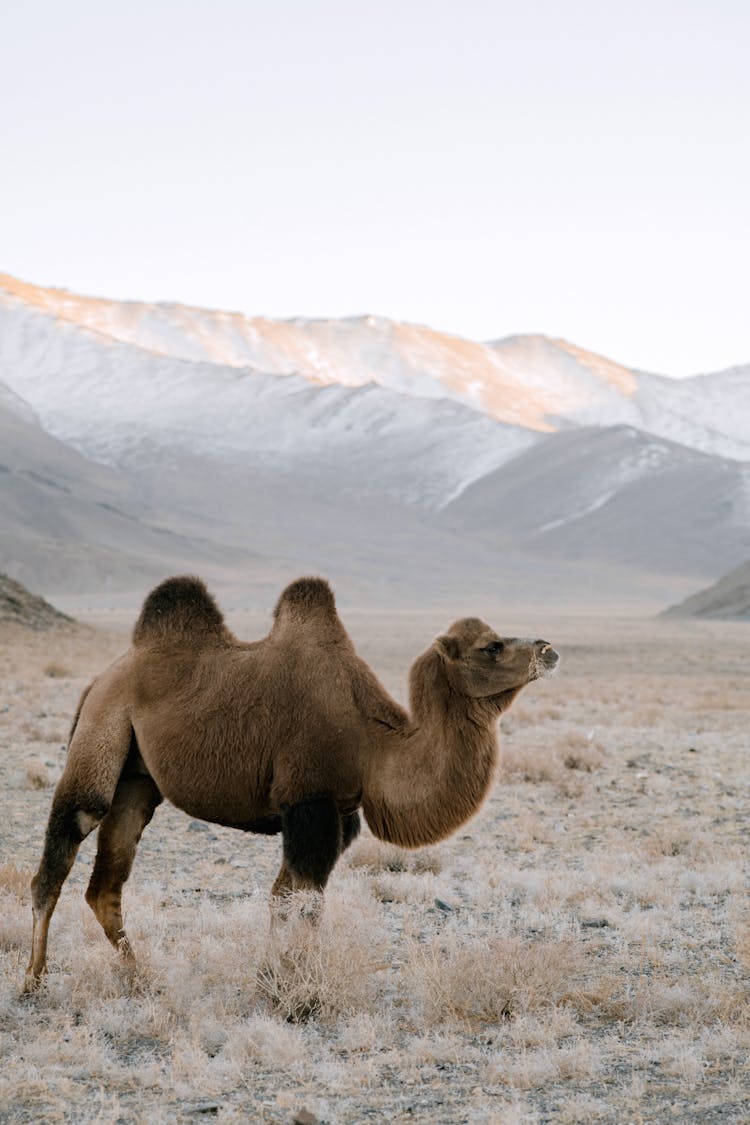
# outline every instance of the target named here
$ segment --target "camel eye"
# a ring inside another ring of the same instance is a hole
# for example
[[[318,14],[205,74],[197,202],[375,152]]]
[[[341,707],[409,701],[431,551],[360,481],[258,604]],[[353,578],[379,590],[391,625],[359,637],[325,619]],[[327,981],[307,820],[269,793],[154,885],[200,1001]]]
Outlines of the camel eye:
[[[504,649],[504,644],[500,641],[495,641],[485,647],[482,651],[487,654],[492,656],[496,656],[502,653]]]

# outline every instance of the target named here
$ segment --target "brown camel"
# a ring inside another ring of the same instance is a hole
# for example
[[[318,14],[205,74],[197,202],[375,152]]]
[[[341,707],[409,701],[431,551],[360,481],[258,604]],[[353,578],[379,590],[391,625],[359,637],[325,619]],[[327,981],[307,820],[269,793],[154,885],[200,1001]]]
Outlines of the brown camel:
[[[446,838],[477,811],[491,784],[497,757],[495,721],[526,684],[553,670],[559,658],[546,641],[500,637],[476,617],[458,620],[415,661],[410,676],[411,717],[392,699],[357,654],[337,614],[331,588],[320,578],[301,578],[286,588],[277,603],[272,629],[263,640],[243,644],[230,633],[213,598],[198,578],[179,577],[166,580],[148,596],[134,630],[132,647],[84,690],[72,727],[66,768],[54,794],[40,867],[32,882],[34,925],[26,988],[34,988],[45,970],[48,924],[81,841],[99,824],[98,850],[86,897],[109,939],[131,966],[135,959],[123,927],[121,897],[142,831],[164,796],[193,817],[255,833],[283,834],[283,861],[271,893],[278,897],[298,889],[323,889],[338,857],[359,832],[359,806],[376,837],[410,848]]]

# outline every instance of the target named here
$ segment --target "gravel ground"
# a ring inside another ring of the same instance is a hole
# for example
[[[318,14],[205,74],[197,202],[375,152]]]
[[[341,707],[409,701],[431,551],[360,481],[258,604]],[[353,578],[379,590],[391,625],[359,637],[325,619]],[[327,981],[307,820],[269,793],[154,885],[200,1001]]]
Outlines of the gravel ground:
[[[96,843],[86,841],[62,896],[51,929],[49,983],[34,1001],[18,998],[31,934],[27,882],[37,863],[52,790],[63,764],[68,726],[81,688],[127,641],[114,629],[64,627],[43,634],[9,625],[0,635],[0,778],[3,795],[0,833],[0,1121],[305,1121],[352,1122],[677,1122],[734,1123],[750,1119],[750,929],[747,902],[750,746],[750,624],[528,619],[501,625],[501,629],[548,636],[564,656],[559,678],[530,686],[502,722],[503,768],[493,795],[478,818],[441,847],[408,854],[363,836],[334,874],[319,935],[295,918],[282,938],[269,936],[267,894],[279,861],[279,842],[202,824],[162,805],[143,838],[125,900],[126,920],[143,967],[135,982],[126,977],[82,899]],[[384,614],[346,616],[358,647],[394,694],[404,699],[407,665],[446,623],[428,614]],[[264,619],[248,615],[233,623],[243,637],[260,635]]]

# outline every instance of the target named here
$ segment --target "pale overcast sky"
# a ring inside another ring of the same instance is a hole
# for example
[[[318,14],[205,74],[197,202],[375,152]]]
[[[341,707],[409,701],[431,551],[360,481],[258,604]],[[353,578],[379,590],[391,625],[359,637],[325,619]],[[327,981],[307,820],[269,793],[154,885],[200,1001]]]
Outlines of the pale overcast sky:
[[[97,295],[183,302],[273,316],[377,313],[485,340],[524,331],[560,335],[634,367],[679,375],[750,362],[748,267],[750,256],[750,5],[744,0],[517,1],[361,0],[171,0],[6,2],[0,41],[0,269],[28,280]]]

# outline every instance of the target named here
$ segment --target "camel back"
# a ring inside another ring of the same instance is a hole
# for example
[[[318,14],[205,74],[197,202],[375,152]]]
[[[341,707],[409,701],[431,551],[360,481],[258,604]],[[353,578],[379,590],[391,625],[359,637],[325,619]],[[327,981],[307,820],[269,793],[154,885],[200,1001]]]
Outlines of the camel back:
[[[147,596],[133,633],[133,644],[140,645],[162,641],[179,640],[189,641],[213,639],[225,639],[228,635],[222,614],[203,582],[195,576],[171,577],[158,586]]]

